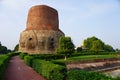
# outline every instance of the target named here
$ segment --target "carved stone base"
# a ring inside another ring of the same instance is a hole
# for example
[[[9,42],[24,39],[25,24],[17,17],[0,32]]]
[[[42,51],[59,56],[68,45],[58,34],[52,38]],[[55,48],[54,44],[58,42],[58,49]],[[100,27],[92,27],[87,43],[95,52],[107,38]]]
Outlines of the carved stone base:
[[[63,36],[65,36],[63,35],[65,34],[60,31],[46,30],[26,30],[28,31],[23,31],[20,35],[19,47],[19,51],[22,52],[26,52],[30,54],[50,54],[54,53],[55,50],[58,46],[58,42],[60,37]]]

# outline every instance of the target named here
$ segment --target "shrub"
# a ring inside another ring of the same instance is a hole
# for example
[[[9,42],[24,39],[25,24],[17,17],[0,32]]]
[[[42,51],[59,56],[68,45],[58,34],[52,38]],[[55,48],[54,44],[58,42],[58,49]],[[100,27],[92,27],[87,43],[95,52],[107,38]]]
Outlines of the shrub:
[[[22,53],[22,51],[19,55],[20,58],[23,59],[25,58],[23,57],[27,55],[27,53]]]
[[[64,55],[62,54],[39,54],[33,55],[34,54],[28,56],[31,56],[36,59],[41,59],[49,61],[52,60],[64,58]]]
[[[91,72],[79,70],[71,70],[67,72],[67,80],[112,80],[112,78],[100,73],[95,72]]]
[[[20,52],[11,52],[7,54],[9,57],[12,57],[20,54]]]
[[[33,63],[32,67],[40,74],[46,78],[48,80],[64,80],[65,78],[66,71],[66,67],[56,64],[54,64],[48,61],[40,60],[37,59],[33,60],[32,64]]]
[[[8,62],[10,57],[6,55],[0,55],[0,80],[4,79],[3,78],[4,73],[6,69]]]
[[[65,62],[57,61],[55,60],[50,61],[55,64],[61,65],[66,67],[66,66]]]
[[[120,80],[120,77],[115,77],[117,78],[113,78],[112,80]]]
[[[118,53],[116,52],[109,52],[97,51],[84,51],[80,52],[76,52],[75,54],[73,54],[69,56],[74,56],[87,55],[114,55]]]
[[[27,56],[24,57],[24,61],[28,66],[32,66],[32,61],[33,57],[27,55]]]

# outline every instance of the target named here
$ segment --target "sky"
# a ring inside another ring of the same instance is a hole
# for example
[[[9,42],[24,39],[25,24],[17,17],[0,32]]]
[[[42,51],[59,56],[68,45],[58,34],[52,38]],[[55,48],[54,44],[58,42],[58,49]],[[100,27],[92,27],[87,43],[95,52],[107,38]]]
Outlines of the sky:
[[[25,30],[26,26],[27,17],[29,9],[33,6],[38,5],[42,5],[42,4],[50,6],[54,8],[58,11],[59,17],[59,28],[64,32],[66,36],[70,36],[75,46],[81,46],[84,39],[94,36],[100,39],[107,44],[111,45],[115,50],[116,48],[120,49],[120,0],[0,0],[0,39],[1,43],[9,49],[14,49],[14,48],[19,42],[20,33]]]

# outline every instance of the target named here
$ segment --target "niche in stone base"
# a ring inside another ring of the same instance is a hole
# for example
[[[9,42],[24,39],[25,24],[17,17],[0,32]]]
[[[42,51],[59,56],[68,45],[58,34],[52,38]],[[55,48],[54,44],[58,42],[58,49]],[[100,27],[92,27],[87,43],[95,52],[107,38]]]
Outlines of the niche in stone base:
[[[31,31],[26,31],[21,33],[20,38],[20,45],[19,43],[20,47],[19,46],[20,50],[25,50],[26,51],[31,50],[35,50],[35,49],[37,45],[37,39],[35,34],[34,31],[30,30]]]

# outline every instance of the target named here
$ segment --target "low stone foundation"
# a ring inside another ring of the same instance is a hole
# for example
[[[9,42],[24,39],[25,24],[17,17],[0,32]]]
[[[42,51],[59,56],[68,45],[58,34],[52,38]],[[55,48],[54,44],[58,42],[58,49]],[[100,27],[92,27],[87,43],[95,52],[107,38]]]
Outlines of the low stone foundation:
[[[20,38],[20,42],[19,51],[26,52],[28,52],[30,54],[49,54],[53,53],[58,46],[59,38],[63,35],[64,35],[63,33],[59,31],[45,30],[27,30],[29,31],[25,31],[21,33]]]

